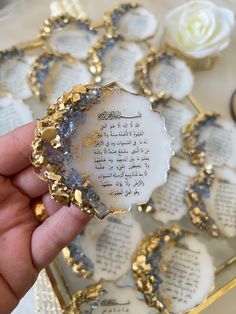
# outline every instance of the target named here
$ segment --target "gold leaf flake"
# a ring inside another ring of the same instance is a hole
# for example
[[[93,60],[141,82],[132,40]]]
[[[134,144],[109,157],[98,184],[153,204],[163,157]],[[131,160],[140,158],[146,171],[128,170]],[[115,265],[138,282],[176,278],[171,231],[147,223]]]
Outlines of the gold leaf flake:
[[[194,207],[193,210],[193,211],[195,215],[199,215],[201,211],[202,210],[198,207]]]
[[[57,131],[56,128],[52,127],[46,127],[46,128],[42,130],[42,134],[41,135],[42,139],[46,141],[50,141],[54,139],[57,135]]]
[[[77,85],[73,86],[73,91],[79,93],[83,93],[81,94],[86,93],[87,89],[84,85]]]
[[[79,190],[75,190],[74,195],[74,197],[76,201],[78,204],[82,204],[83,200],[82,199],[82,192]]]
[[[80,94],[78,93],[73,93],[72,99],[74,103],[75,102],[76,102],[80,100]]]
[[[63,255],[65,259],[69,259],[71,254],[70,255],[70,251],[68,247],[65,247],[62,251]]]

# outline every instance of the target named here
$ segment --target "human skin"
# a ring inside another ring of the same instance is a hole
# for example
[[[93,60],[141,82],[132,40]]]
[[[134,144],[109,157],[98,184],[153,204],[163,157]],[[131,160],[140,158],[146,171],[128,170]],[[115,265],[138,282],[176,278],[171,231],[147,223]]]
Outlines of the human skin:
[[[0,138],[0,314],[8,314],[16,307],[20,300],[35,282],[40,271],[46,266],[56,257],[63,247],[70,243],[73,239],[83,228],[90,218],[74,206],[68,207],[62,206],[51,199],[48,190],[47,184],[39,179],[35,173],[30,163],[31,145],[33,138],[33,134],[34,124],[32,123],[15,130]],[[48,218],[41,224],[38,223],[33,214],[32,201],[36,198],[41,198],[48,213]]]

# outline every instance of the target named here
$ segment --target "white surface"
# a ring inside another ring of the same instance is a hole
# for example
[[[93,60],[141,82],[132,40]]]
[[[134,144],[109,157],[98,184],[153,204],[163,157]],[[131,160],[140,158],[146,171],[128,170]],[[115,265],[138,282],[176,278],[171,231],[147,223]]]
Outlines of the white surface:
[[[164,121],[160,114],[150,110],[150,103],[147,98],[135,95],[125,91],[117,89],[112,89],[110,95],[104,96],[98,104],[92,106],[86,114],[86,123],[78,126],[75,133],[71,139],[73,161],[64,166],[70,171],[72,167],[82,174],[88,175],[89,180],[104,204],[108,207],[110,211],[117,210],[129,210],[135,204],[142,204],[148,202],[152,192],[155,188],[162,185],[166,180],[169,167],[169,163],[172,156],[171,145],[171,139],[164,127]],[[92,135],[98,133],[99,137],[94,143],[92,139]],[[115,112],[120,114],[120,118],[113,117]],[[88,139],[92,141],[92,144],[87,144]],[[101,117],[105,115],[105,119]]]

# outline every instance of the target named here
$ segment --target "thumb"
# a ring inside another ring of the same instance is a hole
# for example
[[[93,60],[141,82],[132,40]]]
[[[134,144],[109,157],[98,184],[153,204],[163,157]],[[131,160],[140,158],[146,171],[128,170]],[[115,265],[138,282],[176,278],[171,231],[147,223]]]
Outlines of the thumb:
[[[33,232],[31,246],[33,263],[39,271],[53,261],[63,248],[71,242],[83,229],[89,220],[90,216],[80,211],[79,208],[72,205],[71,207],[62,206],[57,212],[48,218]]]

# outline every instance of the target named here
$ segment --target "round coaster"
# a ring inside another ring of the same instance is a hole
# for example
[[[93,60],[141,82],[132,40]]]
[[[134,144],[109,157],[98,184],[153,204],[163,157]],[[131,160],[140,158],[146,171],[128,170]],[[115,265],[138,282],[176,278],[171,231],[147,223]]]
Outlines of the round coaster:
[[[131,258],[141,241],[143,234],[141,226],[134,218],[131,213],[120,216],[110,216],[101,222],[95,219],[90,220],[83,233],[77,236],[68,247],[63,250],[64,256],[68,264],[72,266],[73,270],[79,277],[88,278],[92,278],[97,282],[101,280],[115,281],[126,275],[131,269]]]
[[[170,146],[170,139],[164,127],[164,121],[158,113],[151,110],[149,101],[144,97],[130,93],[120,88],[115,82],[104,87],[91,85],[76,85],[70,93],[65,93],[57,102],[49,107],[44,118],[38,121],[35,132],[35,139],[33,146],[32,162],[36,170],[48,181],[50,193],[54,199],[67,205],[74,204],[84,211],[102,218],[112,212],[123,212],[131,209],[134,204],[146,203],[150,198],[152,191],[166,181],[167,173],[172,152]]]
[[[142,92],[147,96],[148,96],[153,103],[157,104],[162,101],[164,101],[172,97],[178,100],[185,98],[191,91],[193,86],[194,79],[190,69],[184,61],[172,54],[163,53],[161,54],[158,52],[152,52],[145,56],[136,66],[136,80]]]
[[[147,306],[144,301],[140,300],[138,292],[133,289],[129,287],[125,287],[121,288],[116,286],[113,282],[101,282],[102,287],[103,289],[99,296],[96,300],[82,304],[79,309],[81,314],[94,313],[94,314],[111,313],[133,313],[131,314],[140,313],[145,313],[150,314],[155,312]]]
[[[115,35],[110,37],[104,36],[98,40],[98,41],[90,50],[88,56],[88,62],[90,70],[93,75],[96,82],[108,83],[114,81],[114,80],[130,91],[134,91],[137,89],[134,85],[135,75],[135,67],[136,63],[142,59],[149,49],[148,49],[146,44],[138,43],[127,42],[123,40],[121,36]]]
[[[204,301],[209,291],[213,287],[214,279],[214,268],[212,260],[206,249],[205,245],[198,241],[194,235],[175,226],[172,227],[165,229],[160,229],[149,235],[145,238],[136,253],[133,260],[133,274],[138,290],[143,293],[146,303],[150,306],[157,308],[160,312],[164,314],[185,312],[193,308]]]
[[[208,113],[202,113],[195,116],[193,118],[183,129],[183,150],[189,157],[192,163],[192,164],[200,166],[207,164],[220,166],[225,165],[235,168],[236,166],[236,147],[234,144],[236,141],[236,129],[235,125],[232,121],[221,118],[218,113],[210,112]]]
[[[13,47],[14,48],[4,51],[0,52],[0,89],[10,93],[15,97],[21,99],[29,98],[32,94],[28,82],[27,77],[30,72],[31,64],[35,58],[32,56],[26,56],[24,51],[18,49]]]
[[[48,51],[43,53],[36,59],[32,65],[32,70],[29,76],[29,79],[32,91],[36,97],[37,97],[42,101],[49,103],[53,103],[66,91],[70,91],[72,87],[76,84],[83,84],[90,83],[92,76],[86,64],[68,55],[55,53],[57,52]]]
[[[154,36],[156,32],[158,25],[158,21],[154,15],[139,4],[131,3],[124,3],[126,4],[121,4],[111,11],[104,14],[104,21],[106,33],[110,35],[116,33],[120,35],[127,41],[141,41],[146,40]]]
[[[197,176],[193,177],[188,186],[186,199],[189,207],[189,212],[191,220],[195,226],[202,230],[206,230],[212,237],[217,237],[220,235],[227,237],[232,237],[236,236],[236,182],[235,178],[236,174],[235,170],[228,167],[214,167],[214,170],[209,166],[201,169]]]
[[[33,120],[32,113],[28,106],[27,105],[23,103],[23,101],[15,98],[11,95],[10,94],[0,95],[0,136],[1,136],[11,131],[20,126],[28,123],[32,121]]]
[[[90,21],[86,19],[81,19],[73,17],[68,14],[63,14],[63,15],[52,17],[45,21],[42,29],[40,34],[40,38],[44,40],[48,44],[49,48],[62,54],[69,54],[76,58],[82,60],[86,60],[88,51],[92,45],[96,42],[97,38],[97,32],[91,25]]]

